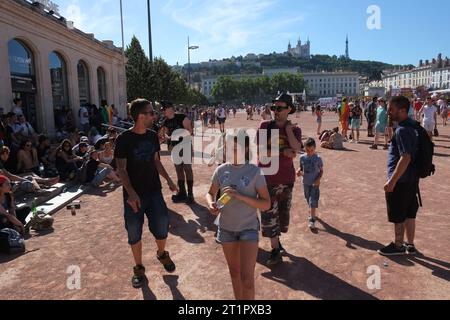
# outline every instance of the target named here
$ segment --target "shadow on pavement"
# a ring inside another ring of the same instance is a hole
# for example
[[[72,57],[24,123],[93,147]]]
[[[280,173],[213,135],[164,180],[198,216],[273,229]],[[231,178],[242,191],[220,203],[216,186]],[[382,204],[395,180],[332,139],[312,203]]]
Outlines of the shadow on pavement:
[[[34,250],[27,251],[24,253],[19,254],[15,254],[9,255],[0,253],[0,264],[7,263],[19,258],[28,254],[38,251],[40,249],[36,249]]]
[[[201,226],[197,222],[190,220],[187,222],[183,216],[169,209],[170,226],[169,231],[172,235],[177,236],[181,238],[187,242],[195,244],[205,243],[205,239],[197,231],[201,230]]]
[[[179,276],[175,275],[164,275],[163,278],[164,282],[168,285],[171,291],[173,298],[174,301],[182,301],[187,300],[179,290],[178,287],[178,282]]]
[[[377,298],[362,290],[321,269],[307,259],[294,256],[288,253],[285,258],[289,258],[289,262],[285,261],[278,265],[273,267],[270,272],[263,273],[262,276],[270,280],[277,282],[286,286],[293,290],[302,291],[316,298],[326,300],[378,300]],[[258,256],[257,262],[263,265],[270,255],[270,252],[260,249]]]
[[[214,221],[216,217],[213,217],[210,213],[207,207],[197,203],[188,206],[197,217],[198,217],[197,222],[200,224],[201,228],[201,232],[203,233],[207,231],[216,231],[216,226],[214,225]]]
[[[355,246],[369,250],[376,251],[384,247],[382,244],[376,241],[371,241],[355,235],[347,233],[342,232],[339,230],[333,227],[321,219],[316,220],[324,227],[324,231],[319,229],[319,231],[323,231],[333,235],[342,239],[346,242],[346,247],[350,249],[357,250]]]
[[[146,301],[154,301],[158,300],[155,294],[153,293],[149,287],[149,282],[147,278],[146,278],[144,283],[141,289],[143,294],[143,299]]]
[[[432,275],[447,281],[450,281],[450,263],[433,258],[427,257],[420,253],[416,255],[399,256],[395,257],[386,257],[396,263],[404,266],[411,267],[417,264],[429,269],[432,271]]]

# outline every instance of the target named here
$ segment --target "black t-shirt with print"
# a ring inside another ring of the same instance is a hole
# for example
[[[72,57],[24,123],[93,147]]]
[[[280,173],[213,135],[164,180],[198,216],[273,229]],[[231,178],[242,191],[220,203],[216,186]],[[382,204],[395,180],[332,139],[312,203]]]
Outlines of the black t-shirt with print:
[[[361,118],[362,112],[362,108],[360,106],[356,106],[351,109],[351,118],[355,120],[357,120]]]
[[[162,126],[167,128],[169,132],[168,133],[169,136],[173,136],[172,135],[175,131],[180,129],[184,129],[184,127],[183,123],[187,116],[183,114],[175,114],[175,117],[172,119],[168,119],[166,118],[163,122]],[[182,142],[183,138],[179,138],[179,139],[175,141],[173,140],[172,139],[170,143],[172,147]]]
[[[144,196],[152,193],[156,191],[160,191],[162,187],[159,175],[155,163],[155,156],[160,150],[160,144],[156,132],[149,130],[144,134],[140,135],[128,130],[123,133],[117,138],[114,157],[117,159],[127,159],[127,172],[132,186],[139,196]],[[127,196],[127,193],[124,187],[124,195]]]

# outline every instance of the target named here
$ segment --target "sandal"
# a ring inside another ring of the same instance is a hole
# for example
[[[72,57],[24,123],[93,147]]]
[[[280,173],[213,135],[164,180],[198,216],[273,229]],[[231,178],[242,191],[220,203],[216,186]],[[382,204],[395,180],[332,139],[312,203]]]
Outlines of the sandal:
[[[158,256],[158,254],[157,253],[157,258],[161,263],[164,267],[167,272],[174,272],[176,268],[176,267],[174,263],[171,259],[169,253],[170,252],[165,251],[162,256]]]

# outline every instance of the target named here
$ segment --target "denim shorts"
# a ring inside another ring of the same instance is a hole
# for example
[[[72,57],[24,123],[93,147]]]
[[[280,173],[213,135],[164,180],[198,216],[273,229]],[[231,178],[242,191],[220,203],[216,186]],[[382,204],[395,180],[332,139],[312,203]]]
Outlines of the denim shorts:
[[[222,229],[219,227],[217,234],[217,240],[222,243],[248,242],[259,242],[259,231],[257,230],[247,230],[239,232],[233,232]]]
[[[304,194],[307,202],[310,208],[317,209],[319,206],[320,193],[320,189],[318,187],[314,187],[311,185],[304,185]]]
[[[128,233],[128,242],[130,245],[134,245],[140,242],[142,238],[143,227],[144,223],[144,215],[147,216],[149,230],[152,233],[156,240],[164,240],[168,238],[169,224],[169,216],[167,207],[161,192],[157,191],[150,195],[142,196],[140,197],[141,207],[138,213],[134,212],[130,205],[128,203],[126,197],[124,201],[124,212],[125,226]]]

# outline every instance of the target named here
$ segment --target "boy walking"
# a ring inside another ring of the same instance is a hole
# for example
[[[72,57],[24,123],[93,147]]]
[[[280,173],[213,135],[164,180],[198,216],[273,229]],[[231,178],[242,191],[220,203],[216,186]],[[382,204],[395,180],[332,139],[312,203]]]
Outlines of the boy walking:
[[[310,208],[310,215],[308,221],[308,227],[312,230],[316,229],[315,223],[316,221],[316,211],[318,208],[320,196],[320,185],[324,170],[323,169],[323,162],[320,156],[316,152],[316,143],[314,139],[310,138],[306,141],[305,146],[306,154],[300,157],[300,168],[297,173],[298,177],[303,177],[304,194],[307,202]]]

